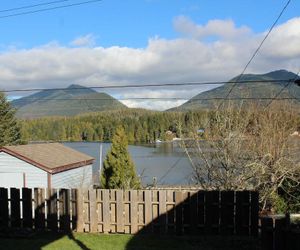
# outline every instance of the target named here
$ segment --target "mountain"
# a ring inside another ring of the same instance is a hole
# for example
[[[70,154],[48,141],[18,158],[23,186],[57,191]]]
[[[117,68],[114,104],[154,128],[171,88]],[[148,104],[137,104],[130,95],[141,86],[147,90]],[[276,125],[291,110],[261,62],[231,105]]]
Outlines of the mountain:
[[[114,110],[127,108],[126,106],[106,93],[100,93],[92,89],[78,85],[71,85],[65,89],[43,90],[34,94],[12,101],[12,105],[17,109],[17,116],[21,118],[34,118],[48,116],[71,116],[79,114],[108,110]]]
[[[254,100],[251,98],[272,98],[277,95],[287,83],[285,80],[296,79],[297,75],[291,72],[284,70],[278,70],[263,74],[246,74],[242,76],[241,81],[254,81],[252,82],[241,82],[236,84],[228,98],[234,100],[230,101],[235,104],[249,104],[249,102],[255,102],[265,106],[271,101],[266,99]],[[193,97],[188,101],[180,106],[171,110],[178,110],[203,109],[210,109],[218,107],[220,103],[224,103],[227,101],[219,100],[209,100],[215,98],[224,98],[229,92],[234,84],[233,82],[239,79],[239,76],[236,76],[227,83],[221,86],[208,91],[203,92]],[[277,98],[295,98],[298,100],[288,100],[300,106],[300,87],[291,82]],[[248,98],[248,100],[236,100],[239,98]]]

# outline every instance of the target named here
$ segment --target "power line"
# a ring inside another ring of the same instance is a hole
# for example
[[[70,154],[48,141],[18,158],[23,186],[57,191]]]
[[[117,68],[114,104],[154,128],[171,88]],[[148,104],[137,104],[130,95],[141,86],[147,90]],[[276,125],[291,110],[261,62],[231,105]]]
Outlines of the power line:
[[[299,70],[296,75],[294,79],[290,81],[287,82],[281,89],[271,100],[266,106],[267,109],[270,105],[271,105],[273,101],[277,99],[280,95],[291,83],[294,84],[294,83],[298,77],[300,72],[300,70]]]
[[[225,81],[203,82],[196,82],[174,83],[152,84],[141,84],[119,85],[113,85],[101,86],[79,87],[71,88],[67,87],[59,88],[36,88],[22,89],[18,89],[0,90],[0,91],[4,93],[19,92],[27,92],[44,91],[65,90],[71,90],[69,91],[87,89],[87,88],[94,89],[115,89],[130,88],[163,87],[185,86],[209,85],[220,85],[230,83],[228,84],[235,83],[271,83],[288,82],[292,80],[290,79],[280,79],[278,80],[254,80],[256,81],[251,80],[231,81]]]
[[[158,183],[159,183],[173,170],[181,160],[183,158],[181,157],[178,159],[177,160],[164,174],[163,174],[157,182]]]
[[[49,98],[26,98],[26,100],[47,101],[55,101],[53,102],[60,101],[69,101],[67,100],[74,101],[89,101],[108,100],[112,101],[117,100],[121,101],[128,100],[179,100],[188,100],[192,102],[195,101],[205,101],[222,100],[226,101],[239,100],[272,100],[275,98],[273,97],[235,97],[229,98],[221,97],[201,98],[192,98],[194,99],[179,97],[129,97],[125,98],[117,98],[113,99],[109,98],[59,98],[55,99]],[[280,98],[275,99],[277,100],[297,100],[297,98],[295,97],[284,97]],[[17,100],[19,99],[14,99]]]
[[[290,4],[291,0],[288,0],[283,9],[282,9],[280,13],[273,24],[272,25],[267,33],[255,51],[245,66],[241,74],[238,76],[237,81],[237,82],[241,80],[244,74],[248,67],[251,63],[255,57],[258,53],[264,43],[269,36],[272,31],[279,20],[288,6]],[[226,96],[227,98],[231,94],[233,90],[236,87],[237,83],[233,84]],[[217,109],[221,108],[219,107],[224,103],[221,103],[218,107]]]
[[[70,1],[71,0],[59,0],[55,1],[43,3],[31,5],[27,5],[19,7],[12,8],[8,9],[0,10],[0,13],[9,12],[19,10],[33,8],[41,6],[49,5],[54,4]]]
[[[71,7],[76,6],[88,4],[103,1],[101,0],[91,0],[89,1],[81,2],[65,5],[63,5],[52,7],[41,9],[36,10],[28,11],[17,13],[1,16],[0,15],[0,19],[2,19],[12,17],[24,15],[34,14],[35,13],[49,11],[59,9]]]

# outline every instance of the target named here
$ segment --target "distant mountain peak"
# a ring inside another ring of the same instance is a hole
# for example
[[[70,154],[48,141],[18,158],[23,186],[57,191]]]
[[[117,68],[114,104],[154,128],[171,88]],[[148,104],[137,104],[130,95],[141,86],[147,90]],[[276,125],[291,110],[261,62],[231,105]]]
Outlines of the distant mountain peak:
[[[12,101],[12,105],[17,109],[17,116],[25,118],[30,118],[46,116],[69,116],[91,112],[92,112],[121,109],[127,108],[126,106],[106,93],[99,93],[93,89],[76,84],[72,84],[65,89],[54,89],[50,91],[43,90],[32,95],[28,96]]]
[[[68,86],[67,89],[77,89],[75,88],[79,89],[77,88],[82,89],[88,89],[88,87],[83,86],[76,84],[72,84]]]
[[[282,69],[262,74],[244,74],[242,77],[242,81],[250,81],[246,83],[241,82],[237,82],[232,89],[233,83],[241,76],[236,76],[227,83],[219,87],[200,93],[189,100],[175,109],[187,110],[192,109],[212,109],[225,102],[219,98],[225,98],[229,92],[231,93],[228,99],[233,98],[237,99],[230,101],[239,105],[243,104],[244,105],[253,102],[265,106],[269,101],[269,100],[279,93],[281,94],[277,98],[283,97],[286,98],[290,98],[291,103],[299,105],[300,102],[295,99],[300,99],[300,88],[293,84],[289,85],[289,87],[285,87],[288,80],[292,80],[298,78],[295,73]],[[246,100],[247,97],[250,100]],[[239,100],[245,98],[244,100]]]

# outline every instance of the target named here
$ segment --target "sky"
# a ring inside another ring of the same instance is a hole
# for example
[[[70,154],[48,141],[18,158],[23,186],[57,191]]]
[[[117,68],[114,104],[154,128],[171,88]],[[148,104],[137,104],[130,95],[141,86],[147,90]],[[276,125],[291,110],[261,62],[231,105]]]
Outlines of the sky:
[[[59,3],[15,11],[7,11],[7,9],[50,2],[55,0],[15,0],[0,2],[0,90],[18,89],[67,87],[72,84],[79,84],[85,86],[102,86],[111,85],[175,83],[213,81],[226,81],[241,73],[246,64],[288,0],[171,0],[106,0],[82,5],[25,15],[6,17],[11,14],[82,2],[85,0],[69,0]],[[300,68],[300,18],[299,13],[300,1],[292,0],[271,34],[245,73],[264,73],[279,69],[286,69],[296,73]],[[118,98],[152,97],[176,97],[188,99],[202,91],[212,88],[212,86],[182,87],[169,88],[105,89],[104,91]],[[124,100],[125,104],[131,107],[140,107],[161,110],[181,104],[185,101]],[[25,93],[10,93],[8,98],[14,98]]]

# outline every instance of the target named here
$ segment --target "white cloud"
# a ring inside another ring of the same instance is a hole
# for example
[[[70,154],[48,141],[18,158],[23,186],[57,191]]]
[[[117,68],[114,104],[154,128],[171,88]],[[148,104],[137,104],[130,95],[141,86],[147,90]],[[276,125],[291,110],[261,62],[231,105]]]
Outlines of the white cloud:
[[[37,87],[41,88],[64,87],[74,83],[89,86],[122,85],[127,84],[164,83],[193,82],[228,80],[240,73],[266,33],[253,33],[248,27],[236,27],[232,21],[213,20],[203,25],[196,24],[184,17],[178,17],[174,22],[174,27],[186,36],[180,38],[169,40],[157,37],[149,40],[147,47],[143,48],[134,48],[113,46],[108,48],[83,46],[90,42],[77,42],[78,47],[66,47],[56,43],[52,43],[30,49],[13,49],[0,53],[0,89],[29,88]],[[300,18],[294,18],[275,28],[246,72],[262,73],[277,69],[285,69],[297,72],[299,67],[300,51],[299,41],[300,37]],[[126,98],[135,95],[142,97],[146,95],[151,97],[160,94],[175,97],[192,97],[205,88],[179,87],[170,89],[163,88],[140,91],[143,89],[117,89],[104,91]],[[149,107],[161,109],[177,105],[180,101],[157,102],[131,100],[126,102],[129,106]],[[205,39],[212,36],[217,36],[214,40]]]
[[[77,47],[91,47],[95,46],[96,42],[96,37],[92,34],[87,34],[87,35],[79,37],[75,39],[71,42],[71,45]]]
[[[251,33],[249,28],[244,26],[237,28],[232,20],[221,20],[217,19],[211,20],[205,25],[200,25],[196,24],[188,18],[184,16],[179,16],[174,19],[174,26],[177,31],[183,34],[197,39],[201,39],[213,36],[226,39],[236,39],[250,34]]]

